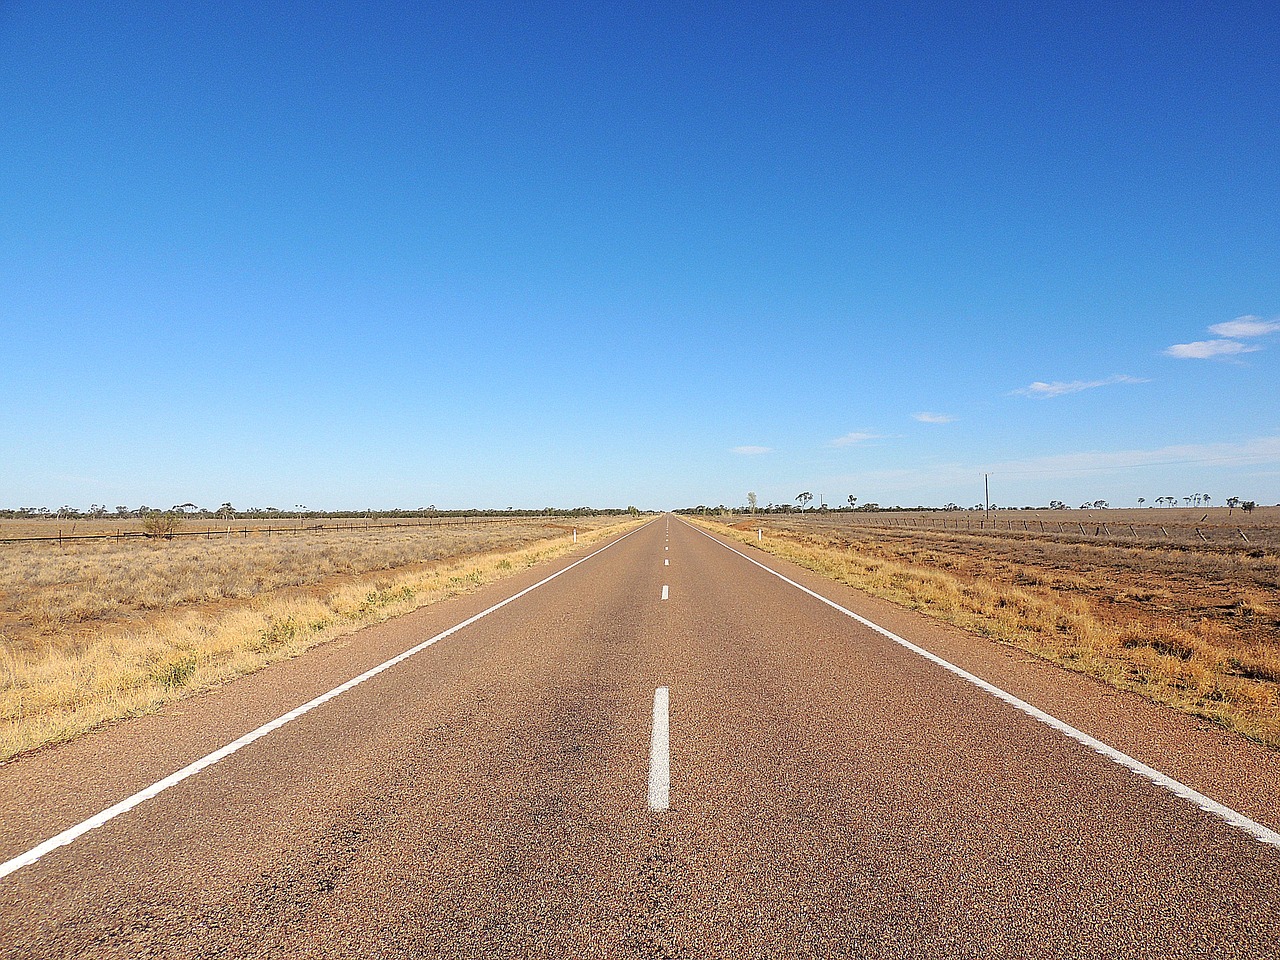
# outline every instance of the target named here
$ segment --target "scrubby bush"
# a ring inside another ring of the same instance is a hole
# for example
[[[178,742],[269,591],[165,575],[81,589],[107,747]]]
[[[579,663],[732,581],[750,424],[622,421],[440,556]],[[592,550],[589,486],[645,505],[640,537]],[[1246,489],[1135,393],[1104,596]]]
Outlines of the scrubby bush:
[[[182,516],[174,512],[155,512],[145,515],[142,520],[142,528],[145,535],[152,538],[171,538],[181,526],[183,522]]]

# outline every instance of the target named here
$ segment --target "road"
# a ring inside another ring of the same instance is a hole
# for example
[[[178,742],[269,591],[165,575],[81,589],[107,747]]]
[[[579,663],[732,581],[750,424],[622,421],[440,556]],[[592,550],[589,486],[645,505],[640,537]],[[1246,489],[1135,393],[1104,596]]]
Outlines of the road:
[[[0,767],[0,957],[1273,957],[1280,938],[1280,849],[1265,840],[1280,824],[1280,760],[1262,747],[879,602],[748,548],[722,543],[677,518],[662,516],[625,537],[348,638],[175,706]],[[1160,785],[993,694],[995,689],[1173,779]],[[908,648],[803,589],[877,622],[918,649]],[[1175,792],[1182,784],[1226,806],[1209,812]],[[381,664],[480,614],[484,615],[378,672]],[[295,709],[374,669],[365,680],[298,714]],[[232,749],[214,753],[286,715],[292,718]],[[99,814],[152,787],[109,819]],[[59,834],[67,843],[23,857]],[[214,754],[197,773],[172,775]]]

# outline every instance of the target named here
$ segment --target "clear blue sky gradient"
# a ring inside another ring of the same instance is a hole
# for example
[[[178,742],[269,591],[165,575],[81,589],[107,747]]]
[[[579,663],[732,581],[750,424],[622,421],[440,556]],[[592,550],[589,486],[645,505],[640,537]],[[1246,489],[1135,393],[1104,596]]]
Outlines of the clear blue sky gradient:
[[[0,505],[222,503],[286,507],[675,505],[789,501],[801,490],[891,504],[976,503],[987,470],[1000,504],[1195,494],[1280,501],[1280,331],[1223,338],[1207,328],[1249,315],[1264,328],[1280,317],[1280,4],[1009,4],[594,4],[335,5],[265,12],[253,5],[9,4],[0,7]],[[1209,358],[1169,356],[1169,346],[1227,339],[1241,352]]]

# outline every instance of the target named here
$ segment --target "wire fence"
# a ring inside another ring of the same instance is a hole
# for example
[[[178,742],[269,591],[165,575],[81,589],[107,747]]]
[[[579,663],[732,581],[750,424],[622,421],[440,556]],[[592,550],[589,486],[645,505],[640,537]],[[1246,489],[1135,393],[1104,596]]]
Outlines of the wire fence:
[[[59,528],[57,533],[40,536],[0,537],[0,544],[27,543],[62,544],[71,542],[149,540],[186,538],[223,539],[248,538],[252,535],[272,536],[337,531],[367,532],[416,527],[437,527],[493,523],[536,522],[566,526],[570,525],[572,518],[537,516],[502,517],[488,516],[462,516],[396,521],[362,520],[357,519],[324,523],[309,523],[302,521],[293,524],[243,525],[214,526],[206,524],[204,529],[181,529],[161,535],[150,534],[139,530],[124,530],[82,534],[64,533],[64,528]],[[570,524],[559,522],[569,520]]]
[[[1247,550],[1257,548],[1275,549],[1280,546],[1280,526],[1273,523],[1260,524],[1192,523],[1163,523],[1139,520],[1090,518],[1056,519],[986,516],[969,514],[951,517],[843,517],[839,519],[801,518],[800,523],[815,522],[827,527],[842,526],[846,528],[955,531],[960,534],[1038,537],[1085,542],[1107,541],[1132,545],[1206,546]],[[768,521],[763,519],[762,526],[768,526]]]
[[[1127,535],[1136,539],[1143,536],[1154,538],[1158,532],[1160,538],[1172,540],[1176,536],[1197,537],[1204,543],[1225,538],[1251,543],[1251,539],[1241,526],[1229,527],[1220,525],[1188,526],[1176,525],[1172,527],[1174,534],[1170,534],[1168,526],[1163,524],[1141,524],[1124,521],[1050,521],[1034,519],[969,518],[888,518],[863,524],[869,526],[920,527],[977,531],[1001,531],[1052,533],[1066,533],[1089,537],[1113,537]],[[1255,538],[1260,531],[1254,530]]]

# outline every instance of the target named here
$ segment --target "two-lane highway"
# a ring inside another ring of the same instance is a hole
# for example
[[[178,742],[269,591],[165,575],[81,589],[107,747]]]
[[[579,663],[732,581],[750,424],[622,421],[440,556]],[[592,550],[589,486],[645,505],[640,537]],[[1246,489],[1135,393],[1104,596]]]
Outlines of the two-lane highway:
[[[1271,957],[1280,938],[1280,849],[1263,841],[1277,825],[1274,807],[1242,817],[1262,834],[1232,824],[802,589],[857,600],[758,552],[748,556],[676,518],[661,517],[603,549],[383,626],[166,711],[0,767],[0,859],[19,864],[0,880],[0,951],[10,957],[258,956]],[[237,740],[244,744],[28,863],[24,854]],[[992,659],[992,670],[1021,669],[1046,700],[1093,696],[1091,683],[1036,663],[1008,668]],[[977,670],[988,655],[976,640],[965,667]]]

